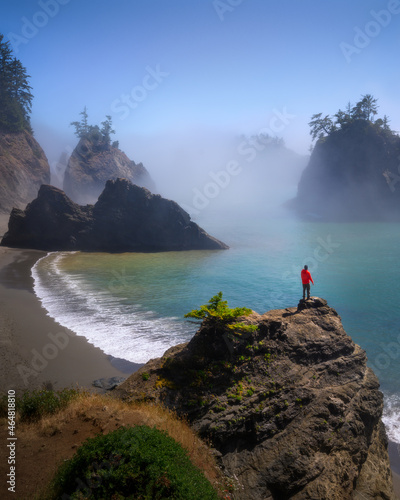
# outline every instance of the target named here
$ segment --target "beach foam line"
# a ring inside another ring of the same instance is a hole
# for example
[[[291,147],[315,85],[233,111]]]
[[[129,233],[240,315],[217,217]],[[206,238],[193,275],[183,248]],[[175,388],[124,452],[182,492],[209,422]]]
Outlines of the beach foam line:
[[[152,358],[161,356],[171,346],[188,341],[196,331],[194,326],[172,317],[160,317],[152,311],[144,309],[139,304],[126,304],[123,299],[114,296],[108,291],[94,289],[85,279],[83,274],[70,275],[60,270],[60,264],[66,253],[61,252],[49,254],[38,261],[32,269],[32,276],[34,280],[34,291],[48,315],[65,327],[77,334],[84,337],[93,345],[100,348],[104,353],[136,363],[144,363]]]
[[[389,394],[384,392],[384,407],[382,420],[385,425],[386,431],[389,439],[394,442],[400,444],[400,394]]]

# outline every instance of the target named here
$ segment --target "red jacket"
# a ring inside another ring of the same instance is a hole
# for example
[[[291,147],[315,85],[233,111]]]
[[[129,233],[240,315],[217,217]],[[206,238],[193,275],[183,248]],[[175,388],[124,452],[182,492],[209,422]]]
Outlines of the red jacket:
[[[301,275],[302,283],[305,284],[309,284],[310,281],[314,284],[310,271],[303,269],[302,268]]]

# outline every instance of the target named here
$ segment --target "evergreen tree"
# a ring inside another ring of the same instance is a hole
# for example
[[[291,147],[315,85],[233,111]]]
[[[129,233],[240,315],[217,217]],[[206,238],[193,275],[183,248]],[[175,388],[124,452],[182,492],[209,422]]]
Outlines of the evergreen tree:
[[[373,121],[373,117],[377,114],[377,99],[373,98],[373,96],[369,94],[364,95],[366,96],[362,96],[362,99],[359,104],[364,114],[366,120],[371,121]]]
[[[318,113],[313,115],[309,124],[311,128],[310,133],[313,139],[319,139],[323,138],[325,134],[328,135],[336,128],[328,114],[322,119],[322,113]]]
[[[384,115],[384,117],[382,121],[382,126],[384,130],[390,131],[389,122],[390,121],[387,116],[388,115]]]
[[[102,127],[101,130],[104,140],[108,146],[111,144],[110,134],[115,134],[115,132],[112,127],[112,119],[110,115],[106,115],[106,120],[103,122],[101,122]]]
[[[340,110],[333,116],[337,119],[334,124],[328,114],[322,118],[322,113],[314,114],[309,122],[310,128],[310,133],[313,139],[322,139],[339,129],[343,129],[358,120],[363,120],[372,124],[378,129],[382,129],[390,135],[395,133],[390,129],[388,117],[385,115],[383,119],[377,119],[374,123],[374,118],[377,113],[378,106],[376,98],[369,94],[362,95],[362,99],[353,107],[349,101],[345,111]]]
[[[102,128],[97,125],[88,125],[88,115],[86,105],[80,114],[82,117],[80,121],[71,122],[70,125],[75,126],[75,134],[79,139],[84,138],[88,139],[93,145],[102,150],[106,150],[110,148],[111,144],[111,134],[116,134],[112,127],[112,118],[110,115],[106,115],[106,121],[101,122]],[[118,141],[113,141],[112,147],[116,148],[120,147]]]
[[[5,131],[16,132],[26,129],[31,131],[29,114],[30,115],[33,96],[31,92],[32,87],[30,86],[28,81],[30,77],[26,72],[25,68],[19,60],[12,56],[12,52],[10,48],[9,43],[4,41],[4,36],[0,33],[0,129]]]
[[[74,121],[69,124],[75,127],[75,135],[79,138],[81,138],[85,136],[89,133],[90,129],[89,125],[88,124],[88,118],[87,107],[85,106],[83,110],[80,114],[82,116],[81,121]]]

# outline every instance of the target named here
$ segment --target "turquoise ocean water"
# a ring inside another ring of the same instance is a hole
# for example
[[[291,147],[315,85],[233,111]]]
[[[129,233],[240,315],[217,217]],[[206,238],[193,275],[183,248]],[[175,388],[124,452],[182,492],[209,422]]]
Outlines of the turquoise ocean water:
[[[345,330],[367,353],[370,365],[379,377],[385,398],[385,422],[389,437],[400,444],[400,269],[399,260],[400,224],[370,223],[312,223],[296,221],[283,217],[275,218],[248,216],[243,215],[198,221],[207,231],[230,245],[229,251],[197,251],[150,254],[52,253],[37,262],[32,271],[35,282],[35,292],[50,315],[64,326],[85,337],[108,354],[138,363],[160,356],[169,346],[190,340],[197,326],[183,319],[185,313],[208,301],[211,296],[222,290],[230,306],[247,306],[260,313],[272,309],[296,306],[301,297],[300,270],[307,263],[315,281],[311,294],[325,298],[340,314]]]

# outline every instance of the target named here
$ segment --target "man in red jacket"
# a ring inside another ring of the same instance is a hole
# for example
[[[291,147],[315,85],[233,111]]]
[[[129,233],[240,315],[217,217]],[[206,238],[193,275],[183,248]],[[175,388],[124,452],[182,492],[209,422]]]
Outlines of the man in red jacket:
[[[303,288],[303,300],[305,300],[305,293],[307,290],[307,299],[310,299],[310,281],[314,284],[310,271],[308,271],[308,267],[309,266],[305,265],[301,272],[301,276]]]

